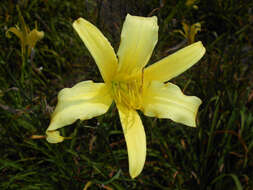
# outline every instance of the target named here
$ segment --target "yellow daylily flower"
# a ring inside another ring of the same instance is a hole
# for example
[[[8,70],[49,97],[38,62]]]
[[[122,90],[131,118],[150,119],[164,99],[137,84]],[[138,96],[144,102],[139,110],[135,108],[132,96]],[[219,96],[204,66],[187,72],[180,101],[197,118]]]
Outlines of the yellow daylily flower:
[[[190,7],[190,6],[194,5],[197,0],[187,0],[185,4],[185,5]]]
[[[183,94],[179,87],[173,84],[165,82],[180,74],[196,63],[205,54],[205,49],[201,42],[195,43],[163,59],[152,65],[145,68],[150,58],[158,39],[158,32],[157,17],[146,17],[132,16],[128,14],[123,25],[121,36],[121,41],[117,56],[109,42],[99,30],[99,29],[86,20],[82,18],[77,19],[73,24],[73,26],[92,55],[97,65],[104,80],[104,83],[95,83],[91,81],[84,81],[77,84],[71,88],[66,88],[60,91],[58,95],[58,103],[51,119],[50,125],[46,131],[47,139],[50,143],[56,143],[61,142],[65,139],[56,130],[72,123],[79,119],[81,120],[90,119],[96,116],[106,113],[113,101],[115,101],[119,114],[127,146],[128,154],[130,176],[134,178],[139,175],[143,168],[146,156],[146,138],[144,128],[137,110],[141,111],[147,116],[162,118],[167,118],[179,123],[193,127],[197,126],[195,120],[198,108],[201,103],[199,98],[192,96],[187,96]]]
[[[192,25],[189,25],[184,22],[182,22],[183,30],[184,31],[180,30],[176,30],[173,32],[177,32],[179,33],[183,36],[188,40],[188,44],[191,44],[195,42],[195,37],[198,32],[201,31],[201,24],[198,22]]]
[[[26,54],[30,57],[31,51],[35,46],[38,41],[44,37],[44,32],[42,31],[38,31],[37,28],[37,24],[35,24],[35,30],[34,28],[31,32],[28,26],[26,24],[23,17],[19,11],[19,20],[21,27],[17,26],[9,28],[6,32],[6,36],[10,38],[11,37],[9,33],[11,32],[12,33],[16,35],[20,40],[21,48],[21,52],[24,57]],[[27,52],[26,51],[27,49]]]

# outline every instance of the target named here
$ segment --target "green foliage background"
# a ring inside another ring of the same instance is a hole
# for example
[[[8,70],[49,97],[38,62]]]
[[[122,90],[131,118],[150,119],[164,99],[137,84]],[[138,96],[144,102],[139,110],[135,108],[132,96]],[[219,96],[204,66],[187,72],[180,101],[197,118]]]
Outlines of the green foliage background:
[[[40,0],[3,0],[0,4],[0,190],[28,190],[83,189],[87,183],[91,182],[89,189],[157,189],[172,190],[199,189],[203,190],[224,189],[253,190],[253,77],[252,63],[253,53],[253,3],[249,0],[206,0],[196,1],[197,9],[185,6],[185,0],[176,1],[154,0]],[[147,136],[147,160],[143,171],[137,179],[129,178],[126,146],[116,109],[112,106],[107,114],[87,121],[77,122],[61,130],[63,135],[74,137],[59,144],[50,144],[44,139],[36,140],[29,138],[33,135],[44,135],[50,120],[50,115],[57,102],[57,94],[63,87],[72,87],[75,83],[85,80],[101,81],[102,79],[90,54],[72,27],[72,22],[79,17],[83,17],[97,26],[110,41],[116,51],[120,42],[120,33],[126,13],[143,16],[157,15],[159,24],[159,40],[152,57],[150,64],[174,52],[174,49],[185,46],[185,39],[173,30],[182,28],[181,22],[185,21],[190,24],[201,22],[203,30],[195,37],[203,42],[207,50],[206,54],[199,63],[172,81],[184,89],[184,93],[200,97],[203,101],[199,111],[197,128],[191,128],[165,120],[142,117]],[[20,79],[22,63],[19,40],[13,35],[10,39],[5,36],[7,29],[18,24],[17,3],[27,24],[32,29],[36,20],[39,30],[45,31],[45,36],[36,46],[33,59],[28,61],[24,83]]]

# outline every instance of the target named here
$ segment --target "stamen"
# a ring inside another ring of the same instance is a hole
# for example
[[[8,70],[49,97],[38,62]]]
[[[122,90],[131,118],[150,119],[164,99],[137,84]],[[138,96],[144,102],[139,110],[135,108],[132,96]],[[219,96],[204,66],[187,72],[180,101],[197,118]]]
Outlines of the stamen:
[[[142,80],[140,79],[133,79],[135,80],[123,81],[113,81],[111,82],[112,88],[112,94],[116,103],[136,110],[139,109],[141,109],[142,101],[141,95],[142,97]]]

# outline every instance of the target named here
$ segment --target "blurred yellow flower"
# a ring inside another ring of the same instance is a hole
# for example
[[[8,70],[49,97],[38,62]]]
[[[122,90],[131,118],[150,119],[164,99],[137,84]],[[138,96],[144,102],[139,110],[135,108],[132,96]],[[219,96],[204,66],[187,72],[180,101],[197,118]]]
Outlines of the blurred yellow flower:
[[[31,51],[35,46],[38,41],[44,37],[44,32],[42,31],[38,31],[37,28],[37,24],[35,24],[35,30],[34,28],[31,32],[28,26],[26,24],[23,17],[19,11],[19,20],[21,27],[17,26],[9,28],[6,32],[6,36],[10,38],[11,37],[9,33],[11,32],[17,36],[20,40],[21,46],[21,50],[22,56],[26,56],[26,55],[30,56],[31,52]]]
[[[117,56],[109,42],[99,29],[86,20],[82,18],[77,19],[73,24],[73,26],[88,49],[93,57],[105,82],[95,83],[92,81],[84,81],[77,84],[71,88],[66,88],[60,91],[58,95],[58,103],[52,115],[51,122],[46,132],[48,142],[53,143],[62,142],[65,137],[60,136],[58,129],[73,123],[78,119],[83,120],[89,119],[106,113],[113,101],[115,101],[119,114],[127,146],[128,154],[130,176],[134,178],[139,175],[143,168],[146,156],[146,137],[142,122],[136,110],[140,110],[147,116],[161,118],[167,118],[179,123],[193,127],[197,126],[195,121],[198,108],[201,103],[200,99],[194,96],[187,96],[183,94],[179,87],[171,83],[165,82],[179,75],[201,59],[206,51],[201,42],[195,43],[145,68],[150,58],[158,39],[158,32],[157,17],[144,17],[132,16],[128,14],[123,25],[121,36],[121,41]]]
[[[194,5],[197,0],[187,0],[185,4],[185,5],[190,7],[190,6]]]
[[[195,37],[198,32],[201,31],[201,24],[199,22],[192,25],[189,25],[184,22],[182,22],[183,30],[184,31],[180,30],[174,30],[174,32],[178,32],[179,33],[187,39],[189,45],[190,44],[191,44],[195,42]]]

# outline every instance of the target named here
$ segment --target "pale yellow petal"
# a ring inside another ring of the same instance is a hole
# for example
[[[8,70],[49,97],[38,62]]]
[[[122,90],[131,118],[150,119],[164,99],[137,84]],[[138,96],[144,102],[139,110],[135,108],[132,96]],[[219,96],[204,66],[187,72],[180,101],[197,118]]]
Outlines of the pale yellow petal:
[[[67,125],[74,123],[77,119],[83,120],[90,119],[97,116],[104,114],[108,109],[112,103],[112,99],[108,91],[108,87],[103,83],[94,83],[91,81],[84,81],[77,84],[71,88],[66,88],[60,91],[58,95],[58,102],[53,114],[52,115],[51,121],[47,131],[54,131]]]
[[[38,31],[37,29],[34,29],[29,33],[28,37],[28,41],[29,39],[28,43],[31,48],[34,48],[37,42],[38,41],[44,37],[44,32],[42,31]]]
[[[201,31],[201,24],[200,23],[196,23],[192,25],[190,29],[189,39],[192,44],[195,40],[195,37],[198,32]]]
[[[190,29],[188,25],[184,22],[182,22],[182,24],[185,35],[186,36],[188,37],[190,32]]]
[[[10,28],[6,31],[6,36],[10,38],[11,37],[9,33],[11,32],[17,36],[21,41],[22,44],[24,40],[24,33],[23,35],[22,31],[15,27],[12,27]]]
[[[191,27],[191,29],[195,35],[200,31],[201,31],[201,23],[198,22],[198,23],[193,24]]]
[[[198,109],[202,101],[198,97],[192,96],[187,96],[183,94],[179,87],[171,83],[167,83],[165,84],[161,82],[155,81],[150,84],[150,86],[145,89],[143,100],[143,113],[147,116],[161,118],[167,118],[179,123],[184,124],[188,126],[195,127],[197,123],[195,122]]]
[[[205,49],[202,43],[199,41],[180,50],[171,55],[170,55],[155,63],[146,68],[144,74],[144,80],[150,81],[155,80],[163,82],[165,82],[177,76],[185,71],[200,60],[204,54],[205,53]]]
[[[186,34],[181,30],[175,30],[172,32],[179,33],[184,37],[187,38]]]
[[[110,43],[106,38],[100,31],[98,28],[86,20],[82,18],[78,18],[73,24],[73,26],[76,31],[77,32],[89,51],[93,57],[97,65],[104,80],[104,81],[108,81],[111,80],[117,67],[117,59],[114,51]]]
[[[58,143],[63,141],[64,139],[64,137],[60,136],[60,132],[58,131],[47,131],[46,134],[47,135],[46,140],[50,143]]]
[[[119,71],[128,75],[135,74],[135,72],[141,71],[143,67],[147,64],[151,56],[158,39],[158,32],[157,17],[153,16],[154,17],[146,17],[132,16],[128,14],[123,25],[121,36],[121,40],[119,49],[117,53],[119,60]]]
[[[133,178],[137,177],[141,172],[144,166],[146,155],[146,138],[145,133],[142,122],[138,114],[135,110],[131,110],[125,107],[117,106],[119,112],[121,124],[122,124],[124,134],[127,146],[128,153],[129,169],[130,176]]]

